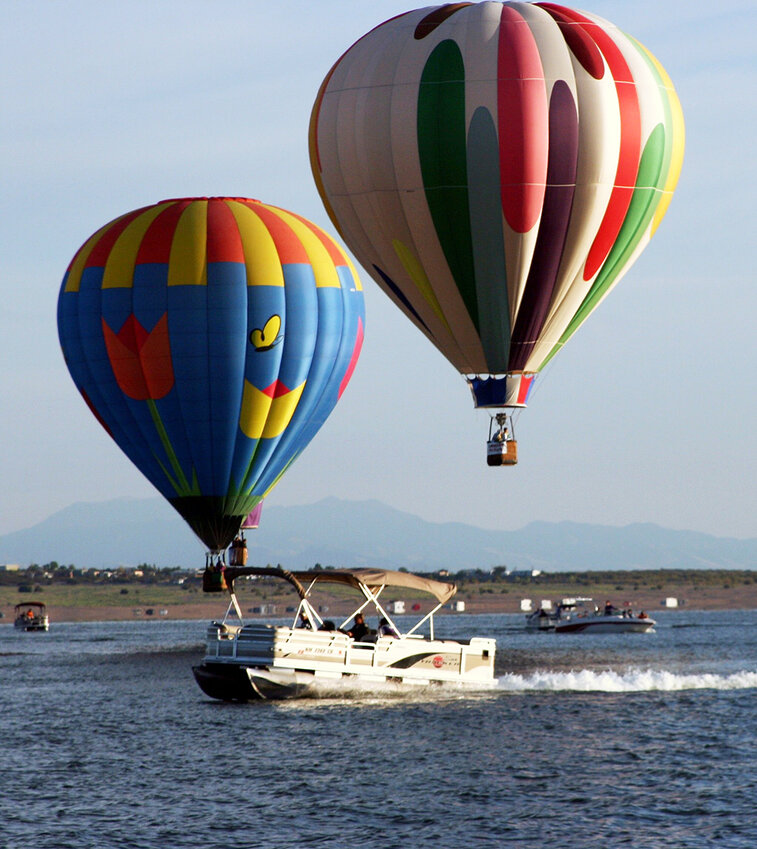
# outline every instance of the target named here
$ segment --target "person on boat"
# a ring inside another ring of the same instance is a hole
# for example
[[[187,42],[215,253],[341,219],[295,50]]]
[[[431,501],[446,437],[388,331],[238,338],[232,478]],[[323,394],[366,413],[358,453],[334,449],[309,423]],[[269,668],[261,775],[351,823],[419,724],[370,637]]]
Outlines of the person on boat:
[[[32,609],[31,608],[27,610],[26,615],[27,617],[30,621],[34,619],[34,613]]]
[[[612,616],[616,612],[615,608],[608,599],[605,604],[604,611],[604,616]]]
[[[312,629],[312,625],[307,613],[304,609],[300,611],[299,620],[297,624],[297,628],[308,629]]]
[[[641,619],[647,619],[649,618],[645,611],[642,610],[638,615],[638,618]]]
[[[381,617],[379,624],[378,632],[380,636],[387,636],[395,638],[399,638],[399,634],[395,628],[389,623],[385,617]]]
[[[369,632],[368,626],[366,624],[362,613],[357,613],[354,618],[354,622],[352,628],[348,631],[348,635],[357,641],[362,640]]]

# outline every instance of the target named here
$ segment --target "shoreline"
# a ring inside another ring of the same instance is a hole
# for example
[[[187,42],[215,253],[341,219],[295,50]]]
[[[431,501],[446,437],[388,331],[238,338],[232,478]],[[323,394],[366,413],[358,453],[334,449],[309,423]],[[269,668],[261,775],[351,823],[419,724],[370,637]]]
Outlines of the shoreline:
[[[181,620],[210,621],[223,618],[227,607],[220,598],[213,601],[136,607],[132,606],[70,606],[50,604],[47,608],[51,624],[61,622],[76,622],[154,620],[152,621]],[[729,590],[691,592],[684,596],[663,590],[653,593],[634,593],[630,600],[635,610],[644,610],[653,617],[662,611],[668,613],[685,613],[690,611],[749,610],[757,609],[757,590],[748,592],[742,587]],[[484,599],[459,595],[457,599],[465,602],[465,614],[525,614],[520,608],[520,599],[531,597],[534,608],[538,607],[543,599],[555,599],[569,594],[563,593],[554,594],[524,591],[523,595],[492,599]],[[245,599],[242,606],[247,620],[255,621],[290,616],[283,603],[276,603],[276,611],[266,614],[250,613]],[[355,608],[342,602],[329,609],[332,616],[347,615]],[[676,608],[665,608],[660,601],[669,596],[678,598],[680,607]],[[436,615],[461,615],[452,610],[445,609]],[[0,623],[12,624],[13,616],[7,614]],[[595,601],[602,604],[605,594],[594,594]],[[614,603],[621,603],[621,595],[615,593]],[[578,597],[584,593],[573,593]],[[152,614],[145,613],[152,608]]]

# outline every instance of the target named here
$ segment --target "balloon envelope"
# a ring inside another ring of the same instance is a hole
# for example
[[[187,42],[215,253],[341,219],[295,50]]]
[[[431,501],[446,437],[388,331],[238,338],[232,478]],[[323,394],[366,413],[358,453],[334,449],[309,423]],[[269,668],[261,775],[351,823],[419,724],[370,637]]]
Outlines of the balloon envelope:
[[[361,349],[364,321],[363,289],[346,254],[327,234],[300,216],[255,200],[228,198],[191,198],[166,201],[122,215],[96,232],[75,255],[63,279],[58,302],[59,337],[67,366],[87,405],[119,446],[213,551],[225,548],[248,516],[317,432],[347,386]]]
[[[429,7],[399,15],[372,30],[344,53],[325,78],[313,109],[310,131],[311,166],[322,200],[348,247],[391,299],[469,381],[478,406],[525,406],[534,376],[570,338],[643,250],[665,214],[681,169],[684,137],[683,117],[672,83],[661,65],[641,44],[600,18],[550,3],[482,2]]]

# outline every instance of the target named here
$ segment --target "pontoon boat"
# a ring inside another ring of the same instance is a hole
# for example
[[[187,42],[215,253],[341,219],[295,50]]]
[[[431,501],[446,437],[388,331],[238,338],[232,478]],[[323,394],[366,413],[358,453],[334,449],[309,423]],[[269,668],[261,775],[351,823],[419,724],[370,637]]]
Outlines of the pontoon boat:
[[[226,567],[223,578],[231,597],[226,616],[208,627],[206,655],[201,665],[193,668],[197,682],[206,694],[221,701],[290,698],[333,682],[390,683],[409,685],[450,684],[481,688],[494,687],[495,639],[474,637],[469,640],[439,639],[434,634],[434,614],[456,593],[456,586],[404,572],[366,569],[290,572],[281,568]],[[295,587],[300,599],[291,626],[245,623],[233,588],[236,577],[257,575],[281,577]],[[401,587],[423,591],[436,598],[437,605],[404,634],[379,598],[386,587]],[[362,597],[356,609],[339,625],[322,619],[311,600],[314,589],[326,583],[346,585],[356,589]],[[381,633],[372,631],[356,640],[347,631],[348,624],[360,613],[385,619]],[[425,624],[428,634],[420,633]]]
[[[45,604],[38,602],[28,602],[15,605],[15,619],[14,624],[16,628],[26,631],[49,631],[49,618],[47,614]]]

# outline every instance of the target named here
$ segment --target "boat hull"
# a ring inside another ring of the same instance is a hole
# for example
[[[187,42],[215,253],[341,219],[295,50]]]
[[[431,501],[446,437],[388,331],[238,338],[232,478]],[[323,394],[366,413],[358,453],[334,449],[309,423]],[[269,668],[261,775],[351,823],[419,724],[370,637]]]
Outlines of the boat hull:
[[[560,634],[575,633],[645,633],[653,630],[656,623],[651,619],[638,619],[615,617],[579,617],[556,623],[555,632]]]
[[[226,701],[244,702],[262,700],[281,700],[301,697],[314,687],[318,678],[314,673],[291,670],[277,670],[232,664],[219,664],[206,663],[192,668],[195,678],[204,693],[211,698]]]
[[[30,622],[16,621],[14,625],[16,629],[28,632],[43,631],[45,632],[49,630],[49,622],[47,621]]]

